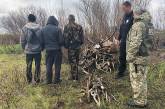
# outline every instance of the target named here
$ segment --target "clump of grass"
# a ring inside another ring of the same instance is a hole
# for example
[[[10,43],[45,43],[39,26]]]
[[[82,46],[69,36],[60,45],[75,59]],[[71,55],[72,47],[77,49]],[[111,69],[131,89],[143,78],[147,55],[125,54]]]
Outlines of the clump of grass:
[[[1,100],[0,98],[0,103],[2,107],[7,109],[8,108],[12,107],[16,107],[16,103],[20,100],[19,96],[21,96],[23,94],[25,86],[26,86],[26,80],[23,72],[24,72],[23,70],[21,71],[19,66],[18,66],[13,69],[15,70],[9,71],[11,70],[7,70],[1,73],[0,78],[0,94]]]
[[[165,63],[161,62],[163,63],[160,63],[156,65],[150,65],[149,69],[148,78],[149,83],[154,83],[158,82],[159,83],[161,81],[165,80]]]
[[[23,53],[23,51],[20,45],[18,44],[16,45],[1,45],[0,48],[0,54],[19,54]]]
[[[89,103],[81,100],[81,89],[85,83],[83,75],[81,75],[81,81],[79,82],[68,81],[68,77],[70,68],[67,64],[62,65],[62,83],[59,85],[43,85],[42,83],[38,85],[27,85],[25,77],[26,74],[25,69],[24,56],[20,55],[7,55],[3,54],[0,58],[0,109],[55,109],[129,109],[126,104],[126,102],[132,95],[131,87],[128,76],[120,80],[114,80],[115,73],[103,73],[95,72],[99,75],[103,77],[106,83],[107,89],[109,94],[113,94],[118,101],[113,101],[109,103],[102,102],[101,108],[98,108],[94,102]],[[165,83],[164,85],[165,79],[165,63],[161,63],[155,66],[151,66],[148,74],[148,93],[149,91],[148,100],[149,105],[148,109],[163,109],[165,105]],[[46,65],[42,64],[42,73],[44,79],[45,77],[45,66]]]

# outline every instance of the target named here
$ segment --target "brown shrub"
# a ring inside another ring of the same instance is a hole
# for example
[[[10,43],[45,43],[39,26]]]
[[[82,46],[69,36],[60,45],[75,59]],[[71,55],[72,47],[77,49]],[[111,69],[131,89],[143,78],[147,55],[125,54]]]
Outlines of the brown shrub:
[[[16,36],[8,34],[3,34],[1,35],[0,36],[0,45],[9,45],[18,44],[19,42],[19,36]]]

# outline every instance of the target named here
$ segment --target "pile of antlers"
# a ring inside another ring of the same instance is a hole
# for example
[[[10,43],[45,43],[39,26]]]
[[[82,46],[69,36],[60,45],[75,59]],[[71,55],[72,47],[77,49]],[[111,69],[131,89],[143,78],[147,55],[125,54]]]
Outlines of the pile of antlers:
[[[117,101],[115,97],[111,94],[112,95],[108,95],[107,90],[103,82],[103,78],[101,76],[100,78],[96,76],[91,75],[89,76],[88,77],[87,83],[86,86],[87,84],[86,88],[84,88],[83,92],[82,90],[83,95],[87,97],[88,102],[91,102],[93,99],[94,101],[97,105],[98,106],[100,107],[101,105],[101,101],[103,100],[110,103],[113,99],[114,100]]]
[[[84,49],[82,52],[80,60],[80,66],[82,70],[86,75],[87,77],[85,80],[87,83],[85,87],[82,91],[83,96],[87,97],[88,102],[91,102],[89,101],[94,100],[97,105],[99,106],[101,105],[101,101],[104,100],[107,102],[111,102],[113,100],[117,101],[113,95],[108,95],[107,90],[104,83],[103,84],[103,79],[102,77],[98,77],[94,74],[95,70],[99,70],[105,72],[111,72],[115,70],[118,64],[118,44],[114,37],[113,41],[108,40],[115,35],[115,32],[114,32],[111,37],[110,37],[104,41],[100,42],[101,43],[91,45],[84,47]]]
[[[87,71],[95,70],[97,70],[95,69],[100,70],[104,72],[112,72],[116,67],[118,63],[118,59],[117,52],[116,47],[115,49],[112,45],[111,47],[102,47],[98,48],[92,47],[94,48],[90,47],[87,47],[83,50],[80,62],[80,65],[84,72],[87,73]]]

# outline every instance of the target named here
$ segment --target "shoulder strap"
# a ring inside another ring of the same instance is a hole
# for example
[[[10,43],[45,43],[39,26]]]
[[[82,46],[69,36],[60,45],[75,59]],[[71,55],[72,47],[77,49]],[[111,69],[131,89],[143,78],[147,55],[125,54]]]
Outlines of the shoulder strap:
[[[31,29],[29,29],[32,33],[32,38],[33,36],[38,39],[39,43],[41,42],[39,38],[38,38],[35,30]]]

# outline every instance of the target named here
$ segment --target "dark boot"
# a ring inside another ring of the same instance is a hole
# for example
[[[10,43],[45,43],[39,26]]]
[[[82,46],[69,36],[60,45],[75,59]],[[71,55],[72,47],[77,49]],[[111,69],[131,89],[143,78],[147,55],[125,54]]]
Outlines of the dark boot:
[[[125,76],[124,73],[118,73],[115,78],[116,79],[121,79]]]
[[[56,80],[52,83],[55,84],[59,84],[63,81],[61,80]]]

